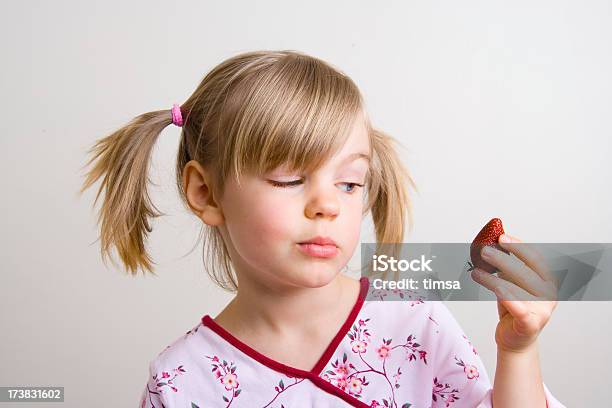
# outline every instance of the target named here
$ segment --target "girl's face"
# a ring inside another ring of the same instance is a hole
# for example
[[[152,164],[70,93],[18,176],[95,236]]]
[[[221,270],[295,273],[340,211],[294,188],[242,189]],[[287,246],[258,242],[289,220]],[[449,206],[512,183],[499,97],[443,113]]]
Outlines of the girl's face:
[[[239,278],[248,273],[247,279],[272,282],[276,285],[300,287],[321,287],[332,281],[342,268],[350,259],[359,240],[365,190],[363,186],[369,165],[369,139],[362,115],[356,121],[347,141],[337,154],[316,171],[310,174],[293,174],[280,167],[262,176],[244,175],[239,186],[233,178],[229,178],[221,203],[224,219],[220,227]],[[310,255],[301,250],[299,244],[317,236],[328,237],[335,241],[338,248],[335,256],[324,258]]]

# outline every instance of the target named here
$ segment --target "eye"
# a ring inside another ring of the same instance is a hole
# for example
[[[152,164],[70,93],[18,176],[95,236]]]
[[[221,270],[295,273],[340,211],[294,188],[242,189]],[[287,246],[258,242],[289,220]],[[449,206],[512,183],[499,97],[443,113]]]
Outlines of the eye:
[[[339,183],[341,184],[348,185],[352,186],[352,189],[350,191],[346,191],[351,194],[355,192],[356,191],[356,187],[355,186],[359,187],[363,187],[364,185],[365,184],[361,184],[355,183],[348,182],[344,183]]]
[[[302,180],[300,178],[299,180],[295,180],[287,182],[281,182],[273,180],[269,180],[269,181],[273,186],[278,187],[284,188],[293,186],[301,184]]]
[[[285,188],[286,188],[302,184],[302,179],[297,179],[299,180],[294,180],[286,182],[282,182],[273,180],[268,180],[270,184],[271,184],[276,187]],[[347,192],[346,190],[344,191],[350,194],[354,193],[356,191],[356,187],[364,187],[364,184],[355,183],[349,182],[343,182],[342,185],[346,185],[350,186]]]

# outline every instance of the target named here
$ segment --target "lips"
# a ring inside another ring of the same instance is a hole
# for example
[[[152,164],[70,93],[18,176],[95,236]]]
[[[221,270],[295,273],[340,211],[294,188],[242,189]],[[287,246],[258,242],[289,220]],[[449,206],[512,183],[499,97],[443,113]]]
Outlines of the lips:
[[[338,254],[338,248],[334,240],[328,237],[324,237],[318,236],[316,237],[298,244],[299,249],[305,254],[313,257],[322,258],[330,258]]]
[[[300,244],[313,244],[327,246],[337,246],[336,242],[332,239],[328,237],[327,237],[318,236],[313,238],[306,241],[300,242]]]
[[[298,244],[299,249],[305,254],[313,257],[320,258],[330,258],[335,256],[338,252],[338,248],[334,245],[322,245],[307,243]]]

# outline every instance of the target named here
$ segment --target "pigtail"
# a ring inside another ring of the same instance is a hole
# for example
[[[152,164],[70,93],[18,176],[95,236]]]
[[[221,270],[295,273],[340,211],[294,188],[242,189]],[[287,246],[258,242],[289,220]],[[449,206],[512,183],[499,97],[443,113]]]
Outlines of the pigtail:
[[[104,189],[104,199],[98,215],[98,224],[100,226],[101,254],[104,264],[107,256],[112,262],[111,247],[115,247],[124,266],[135,276],[139,267],[156,275],[152,267],[153,262],[145,248],[146,237],[152,230],[148,218],[163,215],[152,203],[147,190],[147,185],[150,181],[147,174],[149,165],[150,156],[158,136],[163,129],[172,122],[171,110],[159,110],[140,115],[108,136],[98,140],[88,152],[92,157],[83,168],[95,161],[95,165],[88,171],[80,193],[82,193],[99,179],[103,178],[94,201],[94,208]]]
[[[417,186],[398,156],[394,145],[397,141],[387,134],[379,130],[372,129],[372,141],[373,159],[368,189],[369,202],[367,208],[371,209],[373,222],[375,229],[377,243],[376,254],[386,254],[399,258],[406,228],[411,231],[413,226],[413,206],[407,190],[412,187],[418,193]]]

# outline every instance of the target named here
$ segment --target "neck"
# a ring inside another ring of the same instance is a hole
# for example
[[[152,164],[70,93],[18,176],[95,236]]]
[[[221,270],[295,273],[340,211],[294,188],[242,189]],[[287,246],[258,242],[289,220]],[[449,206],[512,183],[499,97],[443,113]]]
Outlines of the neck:
[[[258,333],[283,337],[291,337],[309,335],[320,332],[330,327],[337,327],[338,321],[343,321],[350,312],[357,300],[358,293],[355,295],[355,287],[360,286],[352,279],[340,273],[328,284],[318,288],[290,288],[264,284],[243,276],[239,277],[238,283],[239,289],[234,298],[215,320],[231,332]]]

